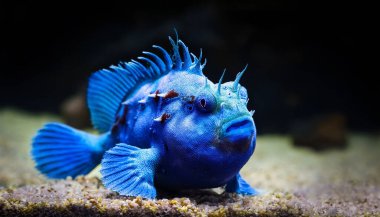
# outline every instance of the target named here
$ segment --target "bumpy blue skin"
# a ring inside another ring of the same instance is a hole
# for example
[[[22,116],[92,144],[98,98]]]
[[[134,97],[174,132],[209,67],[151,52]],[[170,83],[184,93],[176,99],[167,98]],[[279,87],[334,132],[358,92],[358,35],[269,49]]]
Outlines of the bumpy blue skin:
[[[173,48],[173,57],[160,47],[153,46],[161,52],[162,58],[155,54],[144,52],[148,56],[140,58],[140,62],[134,61],[98,71],[91,77],[88,94],[88,102],[94,126],[103,134],[99,136],[91,135],[57,123],[49,123],[39,131],[33,140],[32,147],[32,155],[39,170],[50,178],[61,178],[86,174],[101,162],[102,179],[105,186],[124,195],[152,198],[156,197],[156,187],[174,190],[208,188],[224,186],[227,192],[249,195],[256,195],[258,192],[247,184],[238,173],[254,152],[256,139],[256,130],[252,115],[247,109],[248,98],[246,89],[238,83],[245,69],[238,74],[235,82],[218,83],[214,84],[202,74],[201,56],[191,58],[187,48],[181,40],[174,41],[170,38]]]

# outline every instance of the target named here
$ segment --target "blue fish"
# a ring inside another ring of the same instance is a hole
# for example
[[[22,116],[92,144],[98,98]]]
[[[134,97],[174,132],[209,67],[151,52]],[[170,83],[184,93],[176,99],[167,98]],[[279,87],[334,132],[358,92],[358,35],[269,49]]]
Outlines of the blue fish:
[[[239,82],[247,67],[238,73],[234,81],[223,83],[224,71],[218,83],[214,84],[202,72],[207,60],[202,61],[202,49],[198,57],[191,53],[186,45],[176,35],[176,39],[169,38],[173,51],[172,56],[160,46],[152,45],[157,52],[143,52],[143,55],[129,62],[123,62],[95,72],[90,78],[87,96],[87,101],[93,125],[101,133],[95,136],[60,123],[48,123],[38,131],[32,142],[32,156],[39,171],[50,178],[64,178],[68,176],[74,177],[87,174],[101,163],[102,181],[106,187],[123,195],[156,198],[156,188],[175,190],[224,187],[226,192],[232,192],[245,195],[255,195],[259,192],[251,187],[238,173],[254,152],[256,141],[256,128],[252,117],[254,112],[247,109],[248,98],[247,91]]]

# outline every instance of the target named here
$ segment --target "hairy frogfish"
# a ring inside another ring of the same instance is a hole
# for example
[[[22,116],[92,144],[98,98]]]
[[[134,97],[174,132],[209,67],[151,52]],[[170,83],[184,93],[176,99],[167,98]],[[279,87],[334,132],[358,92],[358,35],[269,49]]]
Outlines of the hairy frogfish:
[[[223,187],[225,191],[246,195],[255,195],[259,193],[242,178],[239,172],[254,152],[256,143],[256,128],[252,117],[254,112],[247,109],[248,99],[247,89],[238,83],[247,67],[237,74],[235,80],[223,83],[224,70],[218,83],[211,82],[202,72],[207,61],[202,61],[202,49],[198,57],[191,53],[186,45],[177,38],[168,37],[173,49],[170,55],[163,47],[153,45],[154,52],[145,52],[135,60],[120,63],[98,71],[90,76],[87,94],[87,101],[93,126],[99,131],[99,135],[94,135],[60,123],[47,123],[38,131],[33,139],[31,153],[38,170],[50,178],[74,177],[87,174],[100,164],[103,185],[107,188],[117,192],[121,195],[155,198],[157,193],[155,188],[173,190]]]

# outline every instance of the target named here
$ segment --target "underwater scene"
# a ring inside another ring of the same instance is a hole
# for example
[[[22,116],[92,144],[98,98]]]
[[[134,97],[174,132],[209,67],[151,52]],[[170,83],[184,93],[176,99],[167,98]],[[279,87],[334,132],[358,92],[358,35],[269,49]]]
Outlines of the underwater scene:
[[[283,2],[274,0],[238,2],[221,1],[140,3],[125,5],[94,3],[83,8],[66,4],[51,6],[17,2],[3,7],[5,39],[1,47],[0,154],[0,216],[380,216],[380,106],[376,103],[380,89],[364,56],[364,17],[359,18],[351,13],[309,12],[297,1]]]

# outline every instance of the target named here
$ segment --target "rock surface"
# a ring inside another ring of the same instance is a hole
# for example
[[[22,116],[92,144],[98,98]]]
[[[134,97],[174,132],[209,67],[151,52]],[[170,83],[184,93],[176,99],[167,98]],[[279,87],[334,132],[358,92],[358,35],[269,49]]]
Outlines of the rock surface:
[[[317,151],[321,151],[331,149],[342,149],[347,147],[347,138],[348,134],[347,125],[347,118],[343,114],[335,113],[320,115],[299,121],[295,121],[293,124],[293,129],[291,135],[292,136],[294,145],[299,146],[308,147],[313,149]]]
[[[277,135],[259,136],[255,154],[241,172],[251,185],[265,192],[260,196],[248,197],[221,193],[223,189],[189,191],[183,192],[160,192],[158,199],[154,200],[120,196],[104,188],[99,180],[97,170],[93,171],[90,175],[73,180],[69,178],[65,180],[50,181],[41,176],[33,167],[33,163],[29,156],[29,143],[35,131],[47,121],[60,120],[56,117],[36,114],[30,114],[9,110],[0,110],[0,216],[117,216],[124,215],[139,216],[143,215],[152,216],[298,216],[380,216],[380,164],[378,158],[380,151],[380,140],[379,135],[367,135],[353,134],[349,135],[347,149],[326,151],[319,153],[303,148],[291,146],[291,137]]]

